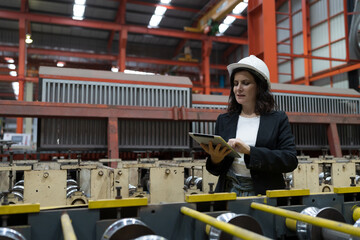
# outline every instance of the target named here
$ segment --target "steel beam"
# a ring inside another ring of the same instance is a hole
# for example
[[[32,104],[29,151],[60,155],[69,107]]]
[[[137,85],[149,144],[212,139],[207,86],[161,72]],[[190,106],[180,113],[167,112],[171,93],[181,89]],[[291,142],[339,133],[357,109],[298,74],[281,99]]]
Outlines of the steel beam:
[[[201,76],[203,78],[204,84],[204,88],[205,94],[210,94],[210,85],[211,81],[210,76],[210,58],[212,46],[212,42],[210,41],[203,41],[202,44],[202,49]]]
[[[330,154],[336,157],[342,157],[342,154],[340,141],[337,127],[336,123],[330,123],[327,128],[327,133],[329,146],[330,148]]]
[[[65,118],[69,117],[76,118],[109,118],[114,117],[124,119],[165,120],[203,121],[216,121],[218,114],[226,112],[225,110],[213,109],[201,109],[178,107],[165,108],[161,107],[120,106],[65,103],[35,102],[18,101],[6,100],[0,100],[0,116],[13,117],[30,117],[49,118],[53,117],[60,118]],[[302,123],[329,124],[333,123],[338,124],[360,124],[360,115],[340,114],[312,113],[286,112],[290,123]]]
[[[360,124],[360,115],[335,114],[317,113],[312,113],[292,112],[288,112],[286,113],[287,115],[290,123],[304,123],[325,124],[329,124],[333,123],[340,124]]]
[[[26,20],[21,18],[20,20],[19,18],[19,43],[18,56],[19,54],[18,61],[18,69],[17,74],[18,74],[17,78],[19,83],[19,91],[18,100],[23,102],[24,98],[24,81],[26,70],[25,71],[26,65],[26,55],[27,57],[26,48],[25,38],[26,34]],[[17,118],[17,124],[16,133],[23,133],[23,118]],[[24,1],[22,2],[23,8],[25,8],[25,3]]]
[[[225,111],[214,109],[201,109],[178,107],[165,108],[153,107],[125,106],[101,105],[82,104],[62,103],[38,102],[15,101],[7,100],[0,100],[0,116],[13,117],[25,117],[48,118],[54,117],[59,118],[110,118],[133,119],[156,120],[173,120],[196,121],[216,121],[217,116]]]
[[[170,10],[173,10],[184,11],[198,13],[199,10],[195,9],[182,7],[178,6],[168,5],[153,3],[146,2],[142,1],[134,0],[127,0],[128,3],[133,4],[149,6],[154,7],[161,6],[166,8]]]
[[[270,81],[276,83],[278,82],[278,74],[277,51],[277,40],[276,17],[276,13],[275,0],[264,0],[262,3],[262,33],[261,35],[256,37],[264,38],[263,45],[263,49],[264,61],[267,65],[269,69],[270,73]]]
[[[5,19],[11,19],[15,20],[24,19],[34,22],[40,22],[50,24],[55,24],[81,27],[99,29],[120,31],[123,27],[127,27],[129,32],[170,37],[185,39],[189,39],[200,40],[209,39],[213,41],[228,43],[233,44],[240,44],[247,45],[249,41],[245,38],[243,38],[224,36],[217,37],[215,36],[208,36],[203,34],[195,33],[190,33],[178,30],[167,29],[149,28],[140,26],[132,25],[123,25],[111,22],[102,21],[86,20],[80,21],[74,20],[70,18],[64,17],[52,16],[40,14],[28,13],[23,13],[16,11],[0,10],[0,16]]]
[[[128,32],[126,28],[123,28],[119,33],[119,52],[117,65],[120,72],[124,72],[126,67],[126,49],[128,34]]]
[[[108,132],[107,136],[108,146],[108,158],[111,159],[118,159],[119,157],[119,153],[118,134],[118,118],[116,117],[109,117],[108,120]],[[117,163],[115,162],[111,164],[111,167],[117,168]]]

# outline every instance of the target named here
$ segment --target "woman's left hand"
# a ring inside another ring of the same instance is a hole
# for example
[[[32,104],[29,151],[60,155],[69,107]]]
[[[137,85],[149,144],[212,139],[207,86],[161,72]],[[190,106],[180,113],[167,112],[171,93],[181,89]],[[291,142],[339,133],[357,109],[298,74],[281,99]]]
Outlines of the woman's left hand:
[[[237,152],[246,154],[250,154],[250,146],[245,143],[240,139],[234,138],[230,139],[229,138],[228,144],[237,151]]]

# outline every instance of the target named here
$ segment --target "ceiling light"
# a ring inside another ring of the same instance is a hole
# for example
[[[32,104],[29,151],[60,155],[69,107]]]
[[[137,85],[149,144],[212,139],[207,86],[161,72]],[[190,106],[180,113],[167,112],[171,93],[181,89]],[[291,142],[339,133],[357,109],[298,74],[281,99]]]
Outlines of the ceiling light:
[[[17,72],[15,71],[11,71],[9,72],[10,76],[16,77],[17,76]]]
[[[112,66],[111,71],[114,72],[118,72],[119,70],[119,68],[114,66]]]
[[[224,19],[223,23],[228,25],[232,24],[235,20],[236,18],[232,16],[228,16]]]
[[[84,15],[85,9],[85,5],[75,4],[74,3],[73,10],[73,19],[78,20],[82,20]]]
[[[75,20],[83,20],[84,18],[83,17],[73,16],[72,15],[72,19]]]
[[[137,71],[133,70],[129,70],[125,69],[124,73],[130,74],[134,74],[149,75],[155,75],[155,73],[147,72]]]
[[[7,63],[14,63],[14,59],[9,57],[6,57],[4,58]]]
[[[235,14],[240,14],[244,11],[248,4],[244,2],[240,2],[233,10],[232,13]]]
[[[157,6],[155,10],[154,14],[157,15],[161,16],[164,15],[165,11],[166,13],[167,8],[162,6]]]
[[[160,2],[163,4],[168,4],[172,1],[170,0],[161,0]]]
[[[75,0],[75,4],[84,5],[85,5],[86,1],[87,0]]]
[[[220,24],[219,27],[219,32],[222,33],[223,33],[228,29],[229,25],[225,24]]]
[[[26,34],[25,42],[28,44],[30,44],[34,41],[31,39],[31,34]]]
[[[18,95],[19,95],[19,82],[12,82],[12,86],[14,93],[16,97],[16,100]]]
[[[8,68],[12,70],[15,70],[16,68],[15,64],[8,64]]]
[[[154,15],[153,14],[150,20],[149,25],[152,27],[157,27],[162,19],[162,16]]]
[[[57,63],[57,67],[64,67],[65,66],[65,62],[60,61],[58,62]]]

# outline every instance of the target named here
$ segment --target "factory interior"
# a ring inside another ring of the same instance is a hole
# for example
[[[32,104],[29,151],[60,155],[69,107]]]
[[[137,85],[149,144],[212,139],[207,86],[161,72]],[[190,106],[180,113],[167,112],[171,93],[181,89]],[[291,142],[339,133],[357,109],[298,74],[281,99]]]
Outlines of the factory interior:
[[[250,239],[360,239],[360,19],[360,1],[353,0],[0,0],[0,239],[27,240],[63,239],[68,240],[145,239],[149,240]],[[284,189],[267,190],[265,195],[239,197],[233,192],[216,192],[215,187],[219,178],[207,170],[207,153],[189,136],[189,132],[214,135],[217,117],[228,110],[231,87],[227,66],[253,54],[264,61],[269,69],[272,94],[278,110],[286,113],[294,136],[298,166],[291,172],[282,173],[286,185]]]

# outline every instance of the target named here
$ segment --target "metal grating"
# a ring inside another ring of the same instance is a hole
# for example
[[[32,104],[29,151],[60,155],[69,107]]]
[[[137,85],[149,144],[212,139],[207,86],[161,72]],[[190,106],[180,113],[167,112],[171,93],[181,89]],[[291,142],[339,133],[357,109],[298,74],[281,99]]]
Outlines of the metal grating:
[[[317,149],[319,150],[324,148],[328,149],[329,147],[327,139],[326,125],[320,124],[291,124],[292,131],[295,138],[295,144],[297,149],[300,150],[312,150]]]
[[[279,109],[288,112],[296,112],[317,113],[340,114],[360,114],[360,98],[340,97],[323,96],[305,95],[296,94],[278,93],[273,93],[274,97]]]
[[[191,88],[170,87],[129,84],[92,82],[65,80],[42,79],[42,101],[49,102],[93,104],[120,105],[154,107],[167,107],[180,106],[190,107]],[[143,121],[125,120],[119,119],[119,149],[180,149],[189,148],[189,140],[187,136],[189,129],[189,123],[184,121]],[[43,119],[41,123],[41,130],[40,148],[57,149],[65,148],[69,149],[80,148],[95,148],[99,147],[103,148],[107,147],[107,120],[85,120],[92,123],[93,128],[85,128],[90,124],[80,119]],[[99,142],[93,143],[94,139],[100,137]]]
[[[130,84],[102,83],[98,82],[94,83],[81,81],[57,80],[49,79],[43,79],[42,101],[49,102],[74,103],[99,104],[114,105],[144,106],[153,107],[171,107],[175,106],[179,107],[183,106],[190,107],[190,95],[191,93],[189,88],[174,88],[158,86],[153,86]]]
[[[107,119],[76,119],[68,118],[66,119],[42,119],[41,123],[40,144],[41,147],[45,147],[51,149],[74,149],[89,148],[93,149],[95,148],[102,149],[107,147]]]
[[[338,124],[337,126],[340,140],[341,146],[344,149],[351,149],[360,150],[360,125],[346,125]]]
[[[154,121],[132,120],[119,119],[119,148],[124,150],[143,149],[180,149],[189,148],[189,139],[188,135],[189,129],[189,125],[185,122],[180,123],[176,121]]]

